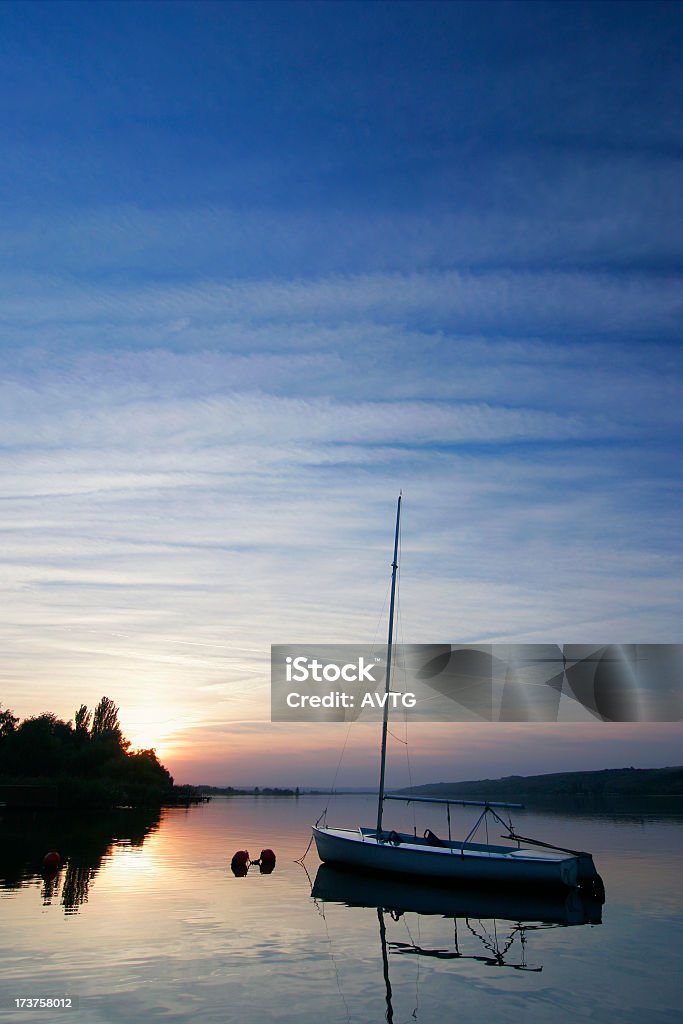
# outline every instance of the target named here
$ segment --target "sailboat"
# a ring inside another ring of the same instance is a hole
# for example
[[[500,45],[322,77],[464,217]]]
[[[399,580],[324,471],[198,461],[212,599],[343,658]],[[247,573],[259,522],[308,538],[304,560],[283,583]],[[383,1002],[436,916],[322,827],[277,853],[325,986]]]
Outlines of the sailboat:
[[[579,886],[604,895],[604,889],[590,853],[556,847],[551,844],[518,836],[497,812],[521,808],[521,804],[424,798],[385,792],[385,779],[389,705],[401,509],[402,495],[398,496],[395,524],[386,664],[385,698],[381,738],[377,817],[375,827],[340,828],[317,824],[313,828],[313,837],[321,861],[352,869],[392,876],[403,875],[422,880],[560,887],[571,889]],[[445,805],[448,824],[448,838],[438,838],[429,828],[422,837],[384,828],[384,805],[387,800]],[[480,807],[479,819],[464,841],[452,839],[450,807],[456,805]],[[507,830],[506,838],[516,845],[503,845],[473,842],[472,837],[481,823],[491,817]]]

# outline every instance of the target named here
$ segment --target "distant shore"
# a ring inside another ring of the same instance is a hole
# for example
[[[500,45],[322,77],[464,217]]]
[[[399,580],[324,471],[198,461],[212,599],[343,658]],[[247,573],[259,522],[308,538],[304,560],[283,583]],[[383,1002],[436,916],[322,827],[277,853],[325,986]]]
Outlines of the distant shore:
[[[657,769],[642,769],[628,768],[575,772],[554,773],[530,776],[511,776],[502,778],[448,783],[442,782],[401,789],[400,794],[426,797],[481,800],[524,803],[528,807],[546,807],[550,804],[584,803],[635,803],[683,800],[683,767],[669,767]]]
[[[328,791],[315,789],[270,787],[243,787],[199,785],[193,787],[197,793],[207,797],[218,796],[255,796],[296,797],[314,795],[328,795]]]

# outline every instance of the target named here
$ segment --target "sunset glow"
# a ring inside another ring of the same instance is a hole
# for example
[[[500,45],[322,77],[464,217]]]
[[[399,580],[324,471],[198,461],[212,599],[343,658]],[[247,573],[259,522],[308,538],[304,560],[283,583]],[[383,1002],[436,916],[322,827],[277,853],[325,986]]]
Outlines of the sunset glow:
[[[366,4],[275,4],[54,4],[7,5],[2,354],[0,389],[3,551],[0,702],[22,718],[51,710],[66,721],[107,694],[119,706],[122,729],[134,748],[154,748],[178,782],[327,785],[344,742],[344,727],[283,729],[270,723],[269,654],[271,643],[370,642],[385,632],[394,503],[404,489],[399,638],[407,642],[680,642],[682,614],[680,256],[679,75],[671,44],[672,5],[586,6],[496,5],[493,31],[489,4]],[[424,731],[416,738],[415,769],[420,781],[494,772],[676,763],[683,734],[677,725],[601,728],[537,726]],[[376,732],[362,729],[350,740],[352,785],[375,785]]]

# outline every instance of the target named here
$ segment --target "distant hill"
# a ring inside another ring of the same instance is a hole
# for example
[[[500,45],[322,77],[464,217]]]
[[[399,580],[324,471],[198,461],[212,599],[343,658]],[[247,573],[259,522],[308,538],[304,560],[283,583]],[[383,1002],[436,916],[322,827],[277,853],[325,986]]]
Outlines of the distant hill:
[[[402,794],[467,799],[546,804],[550,801],[627,799],[683,796],[683,766],[658,769],[641,769],[629,768],[545,774],[532,776],[513,776],[492,780],[488,779],[455,783],[435,783],[400,790]]]

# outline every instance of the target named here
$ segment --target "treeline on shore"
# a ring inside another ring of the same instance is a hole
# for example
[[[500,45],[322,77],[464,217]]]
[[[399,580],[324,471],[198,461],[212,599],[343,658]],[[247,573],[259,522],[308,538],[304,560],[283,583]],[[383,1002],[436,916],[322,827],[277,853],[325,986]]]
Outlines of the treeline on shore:
[[[550,801],[577,801],[636,800],[656,798],[674,798],[683,796],[683,767],[672,767],[657,769],[637,769],[631,768],[545,774],[533,776],[513,776],[492,780],[488,779],[455,783],[436,783],[414,787],[401,791],[419,796],[516,802],[522,801],[529,805],[546,804]]]
[[[195,794],[190,787],[174,787],[173,778],[152,749],[130,751],[130,742],[123,736],[119,721],[119,708],[107,697],[103,697],[92,712],[82,704],[75,713],[73,721],[63,721],[50,712],[20,720],[8,709],[0,709],[0,801],[10,806],[112,808],[118,806],[155,806],[192,799]]]
[[[243,788],[228,786],[220,786],[202,785],[195,786],[196,791],[205,796],[277,796],[298,797],[300,794],[299,786],[294,789],[289,788],[271,787],[261,787]]]
[[[293,797],[297,798],[301,795],[327,795],[328,791],[316,789],[302,789],[298,786],[294,788],[272,787],[249,787],[215,786],[203,784],[199,784],[193,788],[200,794],[207,797],[216,796],[258,796]]]

